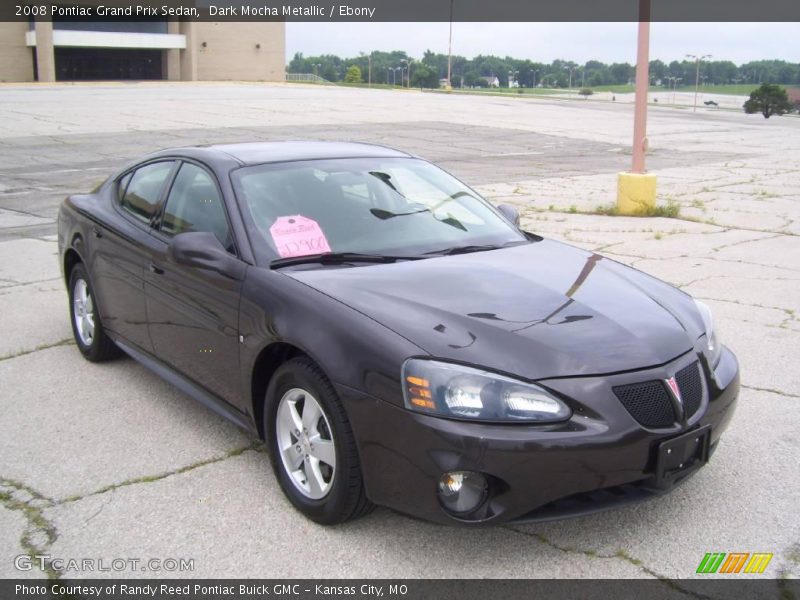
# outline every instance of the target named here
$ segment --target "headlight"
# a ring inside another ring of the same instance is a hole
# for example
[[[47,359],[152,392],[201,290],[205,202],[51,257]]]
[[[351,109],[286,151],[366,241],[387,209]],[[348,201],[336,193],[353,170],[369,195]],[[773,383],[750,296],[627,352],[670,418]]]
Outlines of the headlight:
[[[405,362],[402,373],[405,404],[407,408],[419,412],[453,418],[484,421],[525,422],[541,423],[567,420],[572,414],[570,408],[543,388],[496,374],[473,368],[430,360],[410,359]]]
[[[719,361],[721,353],[721,345],[716,334],[712,312],[706,304],[700,301],[696,300],[695,301],[702,318],[705,330],[706,344],[706,349],[709,361],[712,368],[716,366]]]

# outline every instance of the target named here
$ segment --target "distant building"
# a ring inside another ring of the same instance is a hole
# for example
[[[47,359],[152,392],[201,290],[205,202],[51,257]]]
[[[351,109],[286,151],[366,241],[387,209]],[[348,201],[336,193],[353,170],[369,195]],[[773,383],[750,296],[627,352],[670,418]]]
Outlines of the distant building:
[[[72,21],[0,22],[0,81],[148,80],[155,79],[180,81],[217,80],[282,81],[285,76],[285,23],[278,22],[181,22],[164,18],[132,21]]]
[[[488,87],[500,87],[500,82],[498,76],[482,76],[481,79],[487,83]]]

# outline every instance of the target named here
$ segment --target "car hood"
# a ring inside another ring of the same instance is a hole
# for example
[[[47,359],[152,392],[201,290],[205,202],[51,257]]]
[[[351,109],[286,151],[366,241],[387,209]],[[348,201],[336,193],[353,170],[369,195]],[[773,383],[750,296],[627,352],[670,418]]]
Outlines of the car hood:
[[[504,249],[381,265],[284,271],[288,275],[352,307],[403,336],[434,357],[472,364],[534,380],[555,377],[604,374],[661,365],[692,349],[703,328],[691,297],[670,285],[604,257],[557,242],[544,240]]]

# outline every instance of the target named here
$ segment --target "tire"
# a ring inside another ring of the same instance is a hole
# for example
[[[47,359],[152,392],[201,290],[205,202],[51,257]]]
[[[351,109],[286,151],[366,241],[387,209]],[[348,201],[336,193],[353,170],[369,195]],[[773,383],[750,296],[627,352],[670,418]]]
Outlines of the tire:
[[[361,468],[353,433],[344,409],[332,385],[318,366],[307,358],[299,357],[288,361],[278,368],[271,380],[265,398],[264,425],[272,466],[283,492],[292,504],[309,519],[324,525],[332,525],[359,518],[375,508],[366,497]]]
[[[72,269],[69,276],[69,284],[68,288],[70,317],[74,338],[79,350],[86,359],[93,362],[101,362],[115,358],[121,354],[120,350],[107,335],[100,320],[98,308],[84,264],[78,263]]]

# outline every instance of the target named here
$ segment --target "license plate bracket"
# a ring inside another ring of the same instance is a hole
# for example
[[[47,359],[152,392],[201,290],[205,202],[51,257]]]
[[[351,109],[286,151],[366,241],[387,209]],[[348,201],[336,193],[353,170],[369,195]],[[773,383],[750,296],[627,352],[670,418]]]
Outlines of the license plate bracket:
[[[709,454],[711,426],[707,425],[662,442],[658,446],[654,486],[663,489],[673,486],[680,479],[703,466],[708,462]]]

